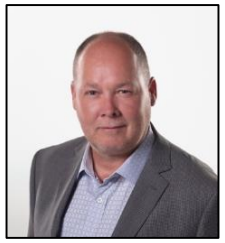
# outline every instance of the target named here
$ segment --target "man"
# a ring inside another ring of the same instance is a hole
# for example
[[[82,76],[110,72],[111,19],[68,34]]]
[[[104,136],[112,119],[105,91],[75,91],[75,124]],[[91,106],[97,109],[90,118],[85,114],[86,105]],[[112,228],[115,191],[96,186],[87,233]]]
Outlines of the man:
[[[157,95],[156,82],[154,78],[150,76],[146,55],[140,44],[133,37],[122,33],[107,32],[94,35],[85,40],[78,49],[74,60],[73,81],[71,87],[73,106],[76,111],[85,136],[56,146],[41,150],[34,157],[31,173],[31,196],[29,232],[29,237],[201,237],[218,237],[217,220],[217,178],[211,169],[205,164],[174,145],[161,136],[150,122],[151,108],[155,103]]]

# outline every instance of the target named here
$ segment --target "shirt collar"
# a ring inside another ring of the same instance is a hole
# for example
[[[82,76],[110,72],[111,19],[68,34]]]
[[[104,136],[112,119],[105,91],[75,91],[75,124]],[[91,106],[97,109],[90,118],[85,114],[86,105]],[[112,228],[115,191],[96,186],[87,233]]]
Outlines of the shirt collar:
[[[150,126],[147,134],[145,138],[135,151],[131,154],[119,168],[108,178],[103,181],[110,180],[115,175],[119,175],[130,181],[133,184],[135,184],[141,173],[148,159],[151,152],[151,149],[154,138],[154,135]],[[89,143],[88,143],[85,150],[81,164],[79,172],[79,175],[84,171],[90,176],[93,178],[95,177],[91,153],[91,148]]]

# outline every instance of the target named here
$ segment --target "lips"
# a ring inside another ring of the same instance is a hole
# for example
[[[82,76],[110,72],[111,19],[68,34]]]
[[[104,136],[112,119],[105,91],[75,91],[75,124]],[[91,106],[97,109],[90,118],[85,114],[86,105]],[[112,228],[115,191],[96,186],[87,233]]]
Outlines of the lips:
[[[109,130],[114,130],[123,128],[127,125],[116,125],[112,126],[101,126],[98,128],[102,129]]]

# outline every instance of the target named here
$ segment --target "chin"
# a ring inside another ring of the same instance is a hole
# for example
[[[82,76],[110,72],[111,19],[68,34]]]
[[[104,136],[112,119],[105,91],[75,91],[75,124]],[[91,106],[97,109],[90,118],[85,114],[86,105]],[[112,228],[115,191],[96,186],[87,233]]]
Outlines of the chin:
[[[129,154],[131,154],[133,150],[132,150],[131,146],[126,145],[117,143],[118,144],[109,144],[103,143],[105,144],[93,144],[93,146],[98,153],[104,155],[113,157],[116,156],[123,156]]]

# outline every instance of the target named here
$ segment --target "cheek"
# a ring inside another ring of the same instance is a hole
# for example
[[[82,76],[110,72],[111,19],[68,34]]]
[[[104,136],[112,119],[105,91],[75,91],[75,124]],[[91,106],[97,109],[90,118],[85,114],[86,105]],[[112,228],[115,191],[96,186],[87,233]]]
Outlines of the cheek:
[[[93,123],[97,118],[98,114],[99,106],[93,102],[87,102],[84,100],[80,99],[76,104],[77,104],[77,113],[81,123],[84,124],[93,124]]]
[[[129,121],[129,120],[131,121],[132,120],[136,120],[139,115],[140,112],[138,111],[140,110],[138,106],[135,104],[132,105],[134,106],[124,106],[120,108],[120,110],[124,118]]]
[[[148,102],[145,98],[145,100],[140,97],[135,98],[137,99],[122,101],[119,103],[119,108],[121,111],[124,117],[128,119],[133,120],[137,122],[141,117],[146,116],[146,113],[147,109],[151,106],[146,102]]]

